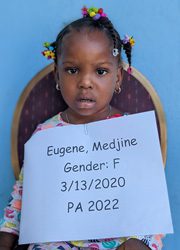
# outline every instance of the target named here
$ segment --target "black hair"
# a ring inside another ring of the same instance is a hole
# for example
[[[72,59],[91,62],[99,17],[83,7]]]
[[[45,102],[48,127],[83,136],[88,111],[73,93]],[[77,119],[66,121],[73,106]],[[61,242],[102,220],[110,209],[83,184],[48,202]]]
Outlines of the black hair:
[[[101,17],[97,20],[95,20],[91,17],[87,16],[82,18],[81,18],[74,21],[68,25],[63,28],[58,35],[55,42],[54,42],[50,45],[54,48],[53,50],[55,53],[55,63],[57,63],[58,54],[60,51],[62,41],[65,35],[69,33],[74,30],[79,31],[83,28],[87,28],[91,31],[96,30],[104,32],[112,43],[113,45],[113,49],[118,49],[119,53],[119,61],[120,65],[122,63],[121,54],[122,47],[125,51],[128,61],[130,67],[131,65],[131,52],[132,48],[130,43],[128,41],[125,45],[120,37],[119,33],[117,31],[114,27],[111,21],[106,17]]]

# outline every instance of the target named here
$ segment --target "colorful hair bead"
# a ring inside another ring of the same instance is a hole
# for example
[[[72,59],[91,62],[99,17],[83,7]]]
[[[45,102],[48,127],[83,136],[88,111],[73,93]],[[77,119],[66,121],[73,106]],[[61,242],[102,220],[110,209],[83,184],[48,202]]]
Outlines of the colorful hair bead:
[[[101,16],[98,12],[93,18],[94,20],[98,20]]]
[[[135,42],[134,38],[132,37],[134,36],[129,37],[128,35],[125,35],[123,40],[122,41],[123,44],[128,44],[128,43],[132,46],[130,47],[134,46]]]
[[[52,51],[48,50],[44,50],[43,52],[42,50],[42,55],[44,56],[49,60],[50,59],[54,60],[55,58],[55,53]]]
[[[88,12],[86,7],[83,7],[82,10],[82,15],[84,16],[88,15]]]
[[[133,37],[132,36],[129,41],[132,47],[133,45],[134,47],[135,41]]]
[[[127,35],[125,35],[123,40],[122,41],[123,44],[127,44],[129,41],[129,36]]]
[[[93,17],[97,14],[93,11],[89,13],[90,17]]]
[[[56,57],[55,56],[54,47],[50,44],[52,43],[46,42],[44,42],[43,45],[46,49],[47,50],[42,51],[42,55],[44,56],[49,60],[50,59],[55,60]]]
[[[93,7],[89,8],[83,7],[82,9],[82,13],[83,17],[91,17],[95,20],[97,20],[101,18],[102,17],[106,17],[108,16],[104,13],[102,8],[98,8],[100,9]]]
[[[103,13],[103,9],[101,8],[99,8],[98,11],[99,14],[102,14]]]
[[[132,68],[129,66],[127,70],[128,74],[131,75],[132,73]]]
[[[50,47],[50,43],[48,42],[44,42],[43,45],[45,48],[49,48]]]

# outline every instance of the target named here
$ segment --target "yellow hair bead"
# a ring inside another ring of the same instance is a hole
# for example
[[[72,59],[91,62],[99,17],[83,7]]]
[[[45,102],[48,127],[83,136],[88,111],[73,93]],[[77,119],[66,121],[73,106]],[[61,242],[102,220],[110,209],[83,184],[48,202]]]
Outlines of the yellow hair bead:
[[[55,59],[55,53],[51,51],[50,55],[52,59]]]
[[[131,37],[129,41],[132,47],[133,45],[134,47],[135,41],[135,40]]]
[[[96,14],[96,13],[92,11],[91,13],[90,11],[90,17],[94,17]]]

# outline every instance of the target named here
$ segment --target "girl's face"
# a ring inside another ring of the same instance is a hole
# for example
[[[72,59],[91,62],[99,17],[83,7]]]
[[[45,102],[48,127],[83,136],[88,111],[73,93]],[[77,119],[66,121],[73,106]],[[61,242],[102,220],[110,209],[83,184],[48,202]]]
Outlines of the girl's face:
[[[58,63],[56,67],[56,76],[63,97],[68,106],[67,112],[70,120],[74,123],[85,123],[104,119],[109,113],[109,104],[112,98],[115,89],[118,89],[121,83],[122,76],[121,71],[121,67],[118,63],[118,59],[112,55],[112,46],[109,39],[103,32],[97,31],[93,31],[89,32],[85,30],[82,32],[72,31],[64,37],[61,46],[60,54],[58,58]]]

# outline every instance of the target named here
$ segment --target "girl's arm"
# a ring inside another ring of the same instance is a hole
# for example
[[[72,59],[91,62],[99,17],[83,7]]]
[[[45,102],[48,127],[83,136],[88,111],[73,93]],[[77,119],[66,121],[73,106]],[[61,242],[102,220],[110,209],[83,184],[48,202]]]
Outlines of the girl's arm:
[[[14,249],[15,246],[17,242],[18,238],[18,236],[10,233],[4,232],[0,232],[0,250],[7,250]]]
[[[162,238],[165,236],[162,234],[158,234],[160,235],[152,235],[140,236],[128,237],[126,241],[117,249],[119,250],[162,250],[163,245],[162,242]]]
[[[118,250],[151,250],[151,248],[147,247],[144,243],[137,239],[130,239],[128,240],[121,245],[121,246],[116,249]]]
[[[7,249],[13,249],[17,241],[19,233],[20,218],[21,208],[22,191],[23,177],[23,169],[22,169],[18,180],[14,186],[14,189],[11,195],[9,202],[7,206],[4,210],[4,217],[0,225],[0,250]]]

